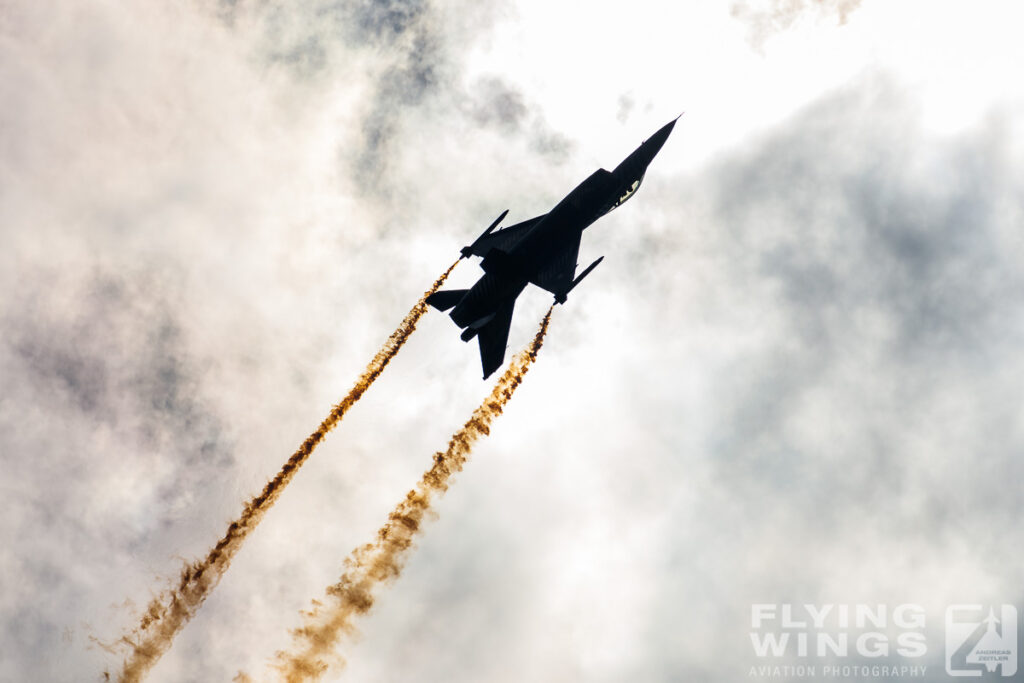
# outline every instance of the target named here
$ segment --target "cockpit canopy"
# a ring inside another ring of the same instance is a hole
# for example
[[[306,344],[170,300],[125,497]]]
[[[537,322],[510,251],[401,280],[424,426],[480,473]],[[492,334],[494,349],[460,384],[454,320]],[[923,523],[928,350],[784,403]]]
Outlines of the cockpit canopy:
[[[638,179],[632,182],[623,195],[619,197],[617,201],[607,210],[609,212],[620,206],[633,196],[643,181],[644,175],[641,175]]]

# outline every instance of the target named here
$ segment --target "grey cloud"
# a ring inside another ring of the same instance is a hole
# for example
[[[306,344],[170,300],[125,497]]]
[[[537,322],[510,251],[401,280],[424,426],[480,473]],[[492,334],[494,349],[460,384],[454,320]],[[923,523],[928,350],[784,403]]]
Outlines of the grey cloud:
[[[552,128],[545,119],[541,106],[538,102],[530,102],[516,86],[495,75],[482,76],[470,84],[466,93],[455,93],[455,96],[465,100],[464,108],[477,126],[496,128],[511,138],[519,136],[525,137],[530,151],[544,158],[546,163],[556,165],[566,163],[573,150],[572,140]]]
[[[819,597],[833,572],[861,566],[868,575],[889,561],[896,547],[925,565],[963,562],[957,548],[966,547],[1006,568],[1016,563],[1003,545],[1021,505],[1018,493],[992,496],[993,471],[1012,481],[1024,474],[1018,454],[1024,439],[1013,423],[1021,389],[1010,378],[1022,369],[1018,356],[1023,285],[1020,250],[1010,241],[1024,189],[1019,185],[1020,169],[1004,155],[1003,126],[995,119],[951,140],[923,134],[917,122],[915,104],[892,82],[873,73],[845,90],[823,99],[740,153],[722,161],[681,195],[680,205],[710,197],[710,223],[699,253],[725,269],[704,285],[720,288],[726,310],[708,310],[709,321],[731,327],[743,319],[756,321],[745,333],[733,327],[735,335],[762,335],[755,349],[739,354],[713,386],[716,408],[705,453],[719,492],[707,500],[706,515],[717,515],[719,526],[742,531],[740,543],[726,545],[733,561],[757,563],[762,594],[781,602]],[[682,239],[672,232],[652,255],[661,273],[667,272],[672,246]],[[1002,571],[996,592],[1005,601],[1016,595],[1010,571]],[[835,586],[825,600],[859,599],[835,594]],[[698,230],[690,218],[677,231]],[[692,552],[709,552],[701,543]]]
[[[1016,524],[1022,498],[1011,483],[1024,475],[1019,427],[1022,258],[1016,238],[1023,192],[1019,162],[1007,156],[1006,123],[997,116],[953,138],[924,133],[914,99],[886,77],[870,73],[698,173],[676,178],[658,175],[657,160],[637,200],[595,228],[591,241],[614,245],[608,270],[555,320],[551,348],[540,364],[586,367],[579,380],[618,387],[610,407],[588,403],[585,390],[558,395],[588,417],[555,436],[551,424],[533,426],[518,459],[539,451],[539,482],[520,491],[535,505],[547,486],[577,501],[592,495],[602,502],[588,513],[623,518],[626,529],[653,527],[649,563],[634,565],[639,575],[604,574],[608,600],[656,569],[654,604],[631,607],[644,623],[642,643],[601,674],[608,680],[737,679],[751,657],[748,629],[751,602],[935,601],[929,614],[930,669],[942,670],[942,606],[965,595],[1010,602],[1017,595]],[[520,610],[494,606],[507,640],[520,643],[548,613],[526,600]],[[571,511],[534,526],[523,519],[519,551],[532,546],[531,531],[566,538],[594,522]],[[563,467],[579,473],[609,470],[608,486],[546,484]],[[586,645],[551,636],[564,646],[557,656],[534,650],[555,671]],[[561,351],[573,320],[586,319],[579,343]],[[604,612],[580,608],[578,629]],[[424,636],[426,652],[441,644]]]
[[[636,103],[632,94],[627,92],[620,95],[617,103],[618,109],[616,116],[617,120],[621,123],[625,123],[629,117],[636,105]]]
[[[354,175],[362,189],[369,191],[386,191],[387,162],[391,157],[400,153],[399,148],[409,138],[399,134],[399,122],[413,109],[421,105],[426,98],[440,86],[443,60],[435,38],[428,33],[422,32],[413,37],[408,51],[400,63],[386,68],[378,80],[374,99],[362,123],[363,145],[354,160]]]
[[[378,672],[395,646],[426,654],[430,679],[520,680],[536,670],[589,680],[732,680],[747,675],[751,602],[899,602],[930,599],[928,666],[940,668],[942,606],[962,590],[1009,602],[1016,594],[1019,494],[995,482],[1020,478],[1024,437],[1017,426],[1022,255],[1014,238],[1021,204],[1020,169],[1003,151],[1004,129],[996,119],[952,139],[924,133],[914,101],[897,83],[874,73],[826,97],[700,172],[677,179],[658,174],[657,160],[638,199],[595,228],[591,249],[614,244],[607,271],[554,320],[551,343],[523,391],[554,373],[579,379],[580,386],[548,385],[526,400],[549,401],[546,416],[562,416],[569,402],[579,421],[508,417],[488,453],[502,463],[472,462],[464,486],[493,494],[508,510],[488,499],[446,501],[445,514],[457,519],[429,532],[446,537],[450,556],[425,548],[395,591],[400,605],[376,618],[352,673]],[[473,538],[507,560],[502,566],[456,554],[457,538]],[[454,639],[473,654],[462,658],[436,656]],[[438,634],[417,626],[450,618],[454,626]],[[575,538],[596,534],[583,557],[572,550]],[[596,655],[596,637],[607,651],[626,641],[619,654]],[[538,595],[557,576],[563,591]],[[516,663],[507,661],[509,647],[520,648]],[[548,572],[524,570],[531,561]],[[450,585],[467,592],[453,599]]]
[[[183,337],[184,331],[163,288],[147,275],[94,273],[79,280],[71,274],[28,270],[16,298],[7,300],[0,314],[4,340],[0,348],[0,370],[4,378],[4,397],[0,405],[0,419],[5,475],[3,536],[17,551],[12,564],[4,567],[5,580],[21,587],[4,601],[3,641],[13,648],[19,642],[21,655],[5,657],[0,679],[63,680],[69,667],[78,669],[73,659],[40,657],[42,650],[60,653],[96,633],[78,621],[97,622],[101,617],[102,578],[82,570],[89,566],[111,577],[119,564],[163,544],[159,539],[192,514],[191,503],[220,489],[223,473],[234,466],[234,448],[217,409],[199,399],[202,369]],[[153,496],[154,506],[132,504],[146,492]]]
[[[277,3],[247,10],[263,30],[259,53],[272,64],[284,66],[300,78],[323,84],[339,61],[360,63],[373,78],[374,90],[361,121],[361,136],[357,148],[340,150],[340,156],[351,166],[352,176],[362,191],[390,196],[388,160],[400,153],[401,145],[409,141],[400,128],[404,117],[447,83],[452,67],[448,52],[453,43],[435,9],[423,0],[382,0],[354,2],[316,2],[300,7]]]
[[[804,387],[828,380],[828,371],[853,358],[857,347],[871,350],[877,376],[912,382],[917,391],[934,392],[946,383],[998,378],[998,368],[990,361],[1004,356],[1016,343],[1023,285],[1015,251],[1005,249],[1006,219],[992,207],[1021,193],[1012,181],[1015,173],[999,153],[1000,146],[987,129],[956,141],[929,140],[899,122],[912,108],[890,84],[879,92],[873,78],[859,87],[816,105],[743,157],[716,172],[716,203],[726,248],[751,267],[749,286],[761,288],[751,296],[767,304],[766,292],[779,292],[776,310],[784,315],[793,351],[773,356],[780,365],[762,377],[768,384],[755,387],[750,396],[782,405]],[[864,326],[865,318],[882,325],[884,333]],[[875,110],[861,122],[859,112]],[[749,427],[737,432],[750,437]]]
[[[961,351],[1004,340],[1006,319],[993,313],[1009,304],[1024,285],[1012,261],[1007,261],[999,246],[1000,217],[993,209],[1001,197],[1016,191],[1009,183],[1014,173],[999,153],[1001,143],[987,132],[954,142],[927,141],[906,125],[881,123],[901,116],[909,107],[890,85],[883,94],[847,93],[811,109],[785,133],[777,135],[744,160],[739,170],[723,172],[717,202],[737,245],[758,241],[771,242],[757,254],[760,273],[779,283],[800,322],[799,331],[810,339],[825,331],[829,312],[866,306],[881,310],[897,324],[899,337],[892,341],[894,352]],[[870,108],[880,109],[865,121],[880,130],[851,127],[842,112]]]
[[[861,0],[736,0],[731,6],[732,16],[748,25],[750,43],[756,49],[762,49],[765,41],[774,35],[786,30],[799,20],[812,15],[819,20],[826,19],[833,20],[840,24],[844,24],[849,16],[859,7]]]
[[[529,112],[522,94],[511,86],[496,76],[480,78],[471,88],[472,103],[471,116],[480,125],[496,125],[508,132],[518,131],[522,126]]]
[[[912,97],[873,73],[692,174],[672,178],[656,160],[638,198],[597,226],[583,248],[610,257],[572,304],[558,309],[548,345],[508,412],[445,499],[404,574],[361,628],[365,637],[346,651],[353,680],[680,680],[734,680],[746,674],[750,601],[947,599],[956,589],[1010,602],[1017,595],[1019,531],[1020,421],[1021,168],[1003,149],[1010,131],[996,118],[952,139],[923,133]],[[286,204],[261,204],[294,166],[280,159],[297,139],[285,135],[264,154],[217,146],[232,128],[249,126],[246,140],[263,140],[270,127],[217,100],[224,84],[177,71],[146,102],[184,91],[181,129],[225,125],[214,134],[159,148],[160,164],[127,155],[135,128],[115,129],[96,144],[88,126],[61,143],[104,156],[110,177],[61,176],[63,158],[30,136],[33,111],[55,111],[51,100],[27,97],[0,144],[20,152],[0,169],[33,191],[1,193],[10,243],[0,278],[13,288],[0,309],[0,452],[5,466],[2,573],[2,639],[15,655],[0,658],[0,680],[75,680],[112,663],[103,651],[87,649],[88,621],[106,638],[130,619],[110,604],[146,597],[154,578],[177,570],[175,555],[199,555],[336,398],[435,271],[406,267],[456,231],[478,202],[491,220],[499,198],[541,204],[574,181],[559,167],[574,147],[544,120],[544,109],[499,72],[462,86],[461,56],[482,18],[459,25],[436,3],[323,3],[298,7],[221,3],[222,20],[242,32],[257,15],[256,34],[205,54],[200,64],[215,65],[224,49],[259,75],[267,65],[293,78],[287,85],[246,80],[226,99],[244,101],[251,85],[310,109],[347,59],[370,86],[356,118],[357,141],[337,153],[353,210],[369,226],[309,228],[333,212],[302,212],[316,198],[294,189]],[[153,681],[227,678],[284,646],[296,611],[334,579],[346,552],[366,539],[484,389],[461,379],[476,366],[441,315],[433,316],[256,535],[214,597],[154,673]],[[104,91],[105,72],[79,91],[57,78],[54,88],[85,109],[94,101],[150,122],[123,101],[149,81],[124,58],[126,86]],[[505,165],[495,177],[451,163],[501,147]],[[215,194],[143,201],[184,179]],[[481,145],[446,153],[430,136],[440,131]],[[271,170],[226,187],[218,179],[269,162]],[[34,72],[59,76],[79,60],[41,60]],[[284,131],[297,126],[289,109],[267,119]],[[679,137],[662,154],[686,154]]]
[[[413,27],[416,21],[429,9],[426,0],[383,0],[379,1],[358,3],[352,11],[353,20],[350,31],[356,35],[377,41],[383,39],[394,40]]]
[[[42,402],[68,397],[71,406],[100,421],[115,423],[120,412],[138,405],[156,422],[138,426],[140,435],[148,435],[147,441],[160,432],[187,436],[186,442],[180,444],[184,453],[206,456],[217,455],[220,433],[216,421],[194,400],[199,372],[188,355],[180,324],[174,318],[171,306],[163,300],[165,287],[154,287],[156,301],[148,300],[149,278],[141,276],[129,283],[129,277],[99,272],[78,285],[78,297],[61,305],[54,303],[52,293],[40,289],[28,295],[25,307],[5,310],[4,327],[9,330],[14,357],[22,363],[12,371],[24,381],[24,386],[40,388]],[[48,279],[43,273],[30,279],[42,283]]]
[[[221,3],[220,16],[228,25],[235,27],[242,18],[256,22],[261,28],[259,54],[270,63],[292,68],[295,74],[304,78],[322,77],[339,55],[368,46],[395,46],[426,10],[426,3],[416,0],[395,0],[351,2],[329,0],[309,3],[300,6],[278,2],[262,3],[256,6],[241,6],[235,1]]]
[[[142,603],[180,568],[180,560],[202,554],[223,530],[223,525],[311,428],[346,379],[321,381],[330,373],[361,369],[365,352],[381,341],[380,327],[365,331],[374,315],[393,323],[409,303],[391,309],[381,303],[423,291],[415,271],[367,284],[364,260],[343,228],[323,239],[302,195],[290,197],[285,208],[265,199],[287,182],[289,145],[302,135],[262,143],[321,103],[309,92],[330,78],[337,63],[349,57],[375,79],[363,121],[364,145],[345,150],[341,175],[393,183],[389,160],[424,149],[406,125],[410,112],[436,118],[437,94],[452,95],[450,50],[454,34],[424,5],[366,5],[334,20],[270,5],[220,5],[219,25],[186,12],[164,32],[160,11],[147,7],[125,12],[102,4],[81,10],[97,35],[79,36],[77,22],[57,23],[52,37],[75,56],[94,40],[123,50],[99,67],[51,56],[34,38],[52,23],[39,11],[16,39],[9,86],[23,95],[0,135],[0,147],[20,150],[0,164],[0,176],[17,180],[13,191],[0,193],[6,240],[0,275],[10,292],[0,306],[0,450],[6,471],[0,487],[7,506],[0,530],[9,551],[0,558],[5,585],[20,587],[0,597],[3,640],[14,654],[0,658],[0,680],[72,680],[116,666],[116,658],[89,644],[89,635],[112,641],[133,618],[124,600]],[[233,667],[204,632],[194,641],[182,634],[187,664],[168,662],[159,674],[173,679],[183,666],[202,680],[219,667]],[[350,199],[374,222],[365,231],[395,271],[417,256],[377,227],[391,217],[359,194]],[[298,561],[289,575],[339,563],[345,550],[330,553],[328,562]],[[278,637],[286,633],[278,613],[257,627]],[[259,660],[273,645],[244,648],[245,654]],[[293,590],[303,603],[316,593],[298,582]],[[151,41],[145,31],[162,33],[168,40]],[[315,261],[332,273],[320,279]],[[302,414],[292,425],[289,409]],[[364,295],[372,287],[393,289]]]
[[[544,118],[540,105],[534,102],[528,102],[523,94],[515,86],[494,75],[480,77],[468,87],[468,92],[457,94],[467,101],[465,108],[476,125],[483,127],[495,127],[508,137],[525,136],[531,151],[544,157],[547,163],[561,164],[568,159],[574,147],[572,141],[565,135],[552,129]]]
[[[530,144],[532,150],[542,155],[548,163],[560,164],[567,161],[575,147],[574,143],[564,134],[551,130],[543,119],[536,119],[532,128],[532,134]]]
[[[272,63],[282,65],[301,78],[319,83],[341,59],[358,62],[372,79],[372,94],[364,105],[359,124],[360,133],[354,144],[339,149],[339,159],[361,192],[376,197],[398,217],[409,210],[418,190],[399,170],[412,154],[423,154],[415,134],[443,115],[447,128],[496,128],[506,135],[526,137],[530,149],[555,163],[565,163],[573,148],[569,138],[548,126],[537,104],[527,102],[515,86],[495,75],[483,76],[465,88],[460,85],[461,56],[479,33],[485,33],[497,2],[456,10],[416,1],[389,0],[382,2],[340,3],[315,3],[300,11],[277,3],[254,10],[264,35],[259,52]],[[462,115],[452,119],[453,105]],[[402,222],[393,218],[388,224]]]

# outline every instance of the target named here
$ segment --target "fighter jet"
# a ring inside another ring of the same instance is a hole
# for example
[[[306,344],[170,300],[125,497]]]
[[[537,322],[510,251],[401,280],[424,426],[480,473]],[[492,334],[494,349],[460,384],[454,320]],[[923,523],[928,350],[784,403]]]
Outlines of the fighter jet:
[[[574,189],[548,213],[499,230],[494,230],[508,213],[507,209],[471,244],[461,249],[462,258],[473,256],[483,257],[480,265],[485,274],[470,288],[439,291],[429,297],[426,302],[442,312],[451,309],[450,317],[463,331],[461,337],[465,342],[478,337],[484,380],[502,365],[516,299],[529,283],[553,293],[556,304],[564,304],[569,293],[604,259],[602,255],[576,276],[577,260],[583,231],[601,217],[629,200],[641,185],[648,166],[664,144],[679,117],[660,129],[630,154],[611,173],[601,167]]]

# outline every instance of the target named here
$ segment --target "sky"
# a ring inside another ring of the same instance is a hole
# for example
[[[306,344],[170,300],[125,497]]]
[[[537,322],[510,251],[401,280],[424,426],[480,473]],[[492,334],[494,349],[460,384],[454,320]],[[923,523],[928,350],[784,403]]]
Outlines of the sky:
[[[850,654],[837,663],[928,666],[927,680],[943,680],[946,608],[961,604],[1024,606],[1021,516],[1024,439],[1024,181],[1023,11],[1016,2],[741,0],[722,2],[360,1],[61,2],[17,0],[0,4],[0,488],[0,681],[98,681],[122,661],[105,647],[135,625],[140,609],[191,559],[200,556],[343,395],[419,295],[504,208],[510,224],[545,212],[597,167],[612,168],[658,127],[685,111],[633,200],[586,231],[579,262],[607,258],[554,314],[545,347],[515,397],[436,509],[403,570],[339,652],[347,662],[324,680],[421,681],[653,681],[822,680],[829,658],[757,657],[751,626],[753,605],[919,605],[927,651],[915,657]],[[235,559],[224,580],[146,680],[158,682],[274,679],[266,665],[310,606],[341,573],[348,552],[368,540],[486,394],[476,351],[435,311],[306,465]],[[534,288],[519,299],[509,353],[529,342],[551,297]],[[818,676],[751,671],[763,665],[818,664]],[[467,287],[481,271],[464,261],[448,282]]]

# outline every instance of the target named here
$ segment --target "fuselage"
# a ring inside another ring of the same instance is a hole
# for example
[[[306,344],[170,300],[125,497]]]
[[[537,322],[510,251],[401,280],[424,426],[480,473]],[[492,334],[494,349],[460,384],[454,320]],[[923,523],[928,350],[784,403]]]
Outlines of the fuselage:
[[[518,296],[529,282],[536,281],[538,275],[569,248],[574,250],[582,232],[599,218],[629,199],[639,186],[649,164],[665,142],[675,121],[666,125],[624,159],[613,171],[598,169],[575,188],[546,215],[531,227],[515,245],[506,251],[491,249],[480,264],[484,274],[453,309],[449,315],[458,326],[478,328],[487,324],[499,308]]]
[[[604,169],[599,169],[574,189],[542,219],[508,252],[494,251],[487,255],[481,263],[484,274],[472,287],[464,298],[451,312],[451,318],[460,327],[485,325],[492,314],[510,297],[518,297],[525,287],[569,241],[592,224],[611,207],[618,198],[619,184],[613,174]]]

